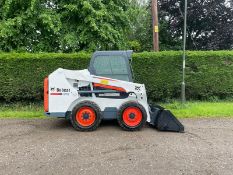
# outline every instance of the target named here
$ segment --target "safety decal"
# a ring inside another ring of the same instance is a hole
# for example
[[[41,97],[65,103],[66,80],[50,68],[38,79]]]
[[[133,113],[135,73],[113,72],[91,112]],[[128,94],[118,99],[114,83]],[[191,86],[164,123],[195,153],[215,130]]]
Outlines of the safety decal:
[[[50,95],[62,95],[62,93],[50,93]]]
[[[138,91],[142,90],[141,89],[141,87],[139,86],[135,86],[135,90]]]
[[[106,85],[110,84],[109,83],[109,80],[103,79],[102,79],[100,83]]]

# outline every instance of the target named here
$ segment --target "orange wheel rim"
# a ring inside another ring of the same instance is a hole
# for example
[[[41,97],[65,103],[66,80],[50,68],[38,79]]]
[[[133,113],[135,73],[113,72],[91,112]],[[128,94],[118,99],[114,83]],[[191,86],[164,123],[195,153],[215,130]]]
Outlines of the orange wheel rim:
[[[125,109],[123,113],[123,120],[125,124],[131,127],[135,127],[135,126],[139,125],[142,120],[142,113],[140,109],[136,107],[129,107]]]
[[[94,123],[96,119],[96,115],[94,110],[90,107],[83,107],[79,109],[76,115],[76,120],[81,126],[86,127],[90,126]]]

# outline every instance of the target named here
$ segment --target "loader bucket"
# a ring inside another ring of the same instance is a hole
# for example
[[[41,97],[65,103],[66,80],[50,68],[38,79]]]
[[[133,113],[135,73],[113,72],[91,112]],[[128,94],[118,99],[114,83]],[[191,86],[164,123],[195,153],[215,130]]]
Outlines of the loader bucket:
[[[162,131],[180,132],[184,132],[184,127],[174,115],[168,110],[167,110],[160,106],[150,106],[150,113],[151,119],[150,124],[156,128],[157,130]]]

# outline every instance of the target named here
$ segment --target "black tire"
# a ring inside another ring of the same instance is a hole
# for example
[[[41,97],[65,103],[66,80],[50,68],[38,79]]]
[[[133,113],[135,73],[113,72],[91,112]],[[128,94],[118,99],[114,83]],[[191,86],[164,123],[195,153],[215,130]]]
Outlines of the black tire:
[[[142,105],[138,103],[133,101],[128,101],[130,102],[127,102],[123,104],[122,105],[119,109],[118,112],[118,119],[117,117],[118,122],[121,127],[122,128],[127,131],[137,131],[141,129],[145,124],[146,123],[147,115],[146,111]],[[138,108],[141,112],[142,114],[142,118],[140,122],[140,123],[135,126],[130,126],[125,123],[123,119],[123,114],[125,110],[126,109],[130,107],[134,107]]]
[[[96,130],[100,123],[102,118],[101,113],[101,111],[97,104],[93,103],[95,102],[88,101],[84,101],[79,103],[73,108],[70,118],[71,123],[74,129],[76,129],[78,131],[92,131]],[[86,107],[90,108],[94,111],[95,115],[95,118],[94,123],[89,126],[84,126],[79,123],[76,118],[77,113],[78,113],[81,108],[85,108]]]

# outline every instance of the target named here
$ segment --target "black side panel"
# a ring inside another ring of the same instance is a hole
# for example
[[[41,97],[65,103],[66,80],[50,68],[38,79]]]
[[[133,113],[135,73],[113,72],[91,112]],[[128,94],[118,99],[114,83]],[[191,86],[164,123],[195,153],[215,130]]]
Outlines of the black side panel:
[[[117,117],[117,108],[113,107],[109,107],[105,108],[106,109],[102,112],[103,116],[102,114],[104,120],[110,120],[118,118]]]
[[[151,117],[151,121],[150,124],[154,126],[154,127],[160,131],[167,131],[180,132],[184,132],[184,127],[179,121],[169,110],[165,110],[165,109],[159,106],[160,107],[149,106],[151,107],[151,111],[150,113]]]

